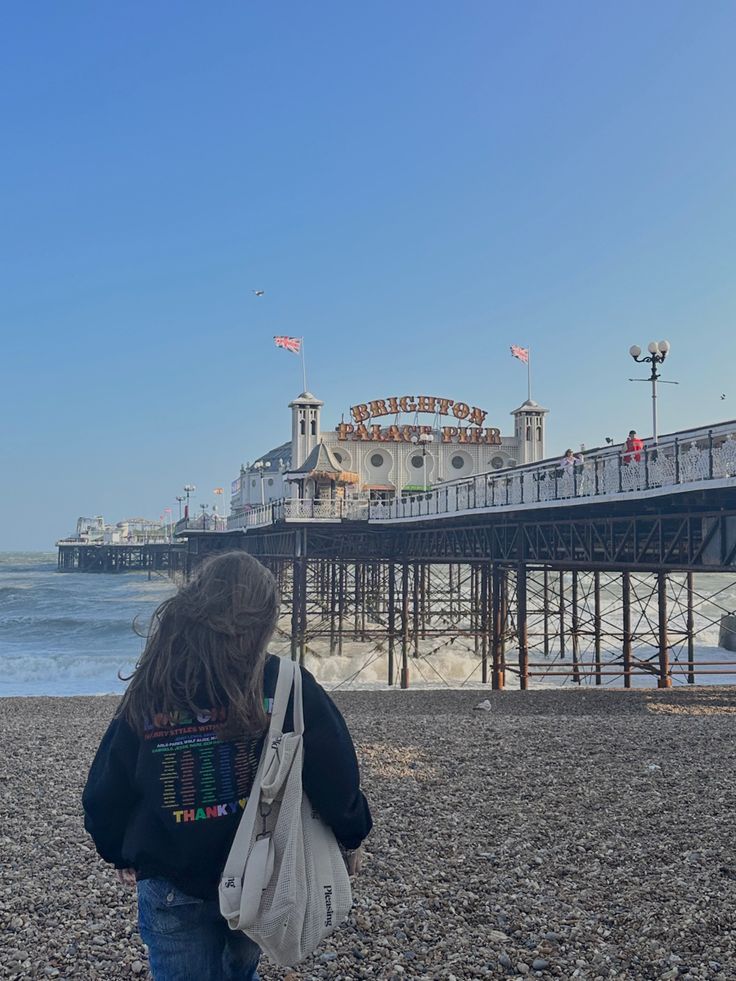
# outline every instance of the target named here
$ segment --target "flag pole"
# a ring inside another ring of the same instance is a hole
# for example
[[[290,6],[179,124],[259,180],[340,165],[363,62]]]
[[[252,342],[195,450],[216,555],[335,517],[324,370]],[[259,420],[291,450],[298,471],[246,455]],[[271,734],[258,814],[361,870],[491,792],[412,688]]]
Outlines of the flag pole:
[[[304,392],[307,392],[306,371],[305,363],[304,346],[304,339],[302,336],[300,348],[302,364],[303,378]]]
[[[531,401],[531,349],[529,346],[527,349],[528,355],[527,359],[528,377],[528,400]]]

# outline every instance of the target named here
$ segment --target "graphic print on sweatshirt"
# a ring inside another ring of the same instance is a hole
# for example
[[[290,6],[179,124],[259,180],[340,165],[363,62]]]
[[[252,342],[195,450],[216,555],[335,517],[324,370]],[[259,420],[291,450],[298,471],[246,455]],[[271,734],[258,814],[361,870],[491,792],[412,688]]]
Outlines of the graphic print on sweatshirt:
[[[145,727],[144,740],[158,774],[161,790],[161,807],[168,811],[174,824],[184,824],[221,818],[244,810],[259,762],[258,742],[250,738],[224,742],[219,736],[227,717],[227,709],[201,710],[195,715],[187,711],[158,712]]]

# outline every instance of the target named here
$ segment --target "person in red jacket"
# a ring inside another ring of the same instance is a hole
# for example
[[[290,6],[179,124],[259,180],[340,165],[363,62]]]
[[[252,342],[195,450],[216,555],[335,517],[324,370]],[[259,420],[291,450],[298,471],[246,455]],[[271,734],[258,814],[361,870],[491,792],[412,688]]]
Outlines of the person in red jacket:
[[[633,461],[638,463],[642,458],[642,452],[644,449],[644,442],[637,434],[635,430],[631,430],[627,438],[625,446],[627,451],[623,456],[623,462],[627,464]]]
[[[116,867],[121,882],[137,886],[140,933],[149,950],[149,964],[154,981],[256,981],[260,948],[243,933],[231,930],[218,908],[218,883],[254,779],[274,697],[280,659],[266,652],[279,616],[280,599],[275,577],[259,561],[241,550],[219,555],[203,565],[194,577],[156,611],[147,644],[123,698],[94,759],[83,795],[85,826],[102,858]],[[373,825],[369,807],[361,791],[358,765],[351,737],[339,710],[309,672],[301,668],[305,724],[303,784],[311,804],[334,833],[344,851],[349,872],[357,871],[361,843]],[[285,722],[288,731],[294,725],[290,704]]]

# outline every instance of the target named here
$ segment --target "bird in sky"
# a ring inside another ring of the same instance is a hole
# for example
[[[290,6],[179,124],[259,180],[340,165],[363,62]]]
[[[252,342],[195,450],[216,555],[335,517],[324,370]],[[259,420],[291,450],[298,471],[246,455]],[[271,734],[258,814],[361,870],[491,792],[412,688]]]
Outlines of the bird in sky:
[[[724,394],[723,392],[720,397],[722,399],[720,400],[725,400],[726,396],[725,392]]]
[[[254,289],[252,291],[256,297],[261,297],[265,294],[265,290],[260,290]]]

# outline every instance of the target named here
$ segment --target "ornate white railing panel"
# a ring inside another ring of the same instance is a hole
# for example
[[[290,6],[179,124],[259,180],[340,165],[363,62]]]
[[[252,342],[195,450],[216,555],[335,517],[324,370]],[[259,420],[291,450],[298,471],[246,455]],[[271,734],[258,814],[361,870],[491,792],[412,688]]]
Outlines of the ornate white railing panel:
[[[606,498],[654,492],[672,487],[736,477],[736,421],[705,429],[688,431],[661,439],[658,444],[645,447],[638,455],[627,453],[624,447],[616,447],[590,455],[571,470],[563,470],[558,462],[547,462],[512,470],[498,471],[439,486],[430,491],[384,504],[375,503],[370,506],[371,521],[396,520],[479,510],[548,504],[555,502],[570,503],[583,499]]]

